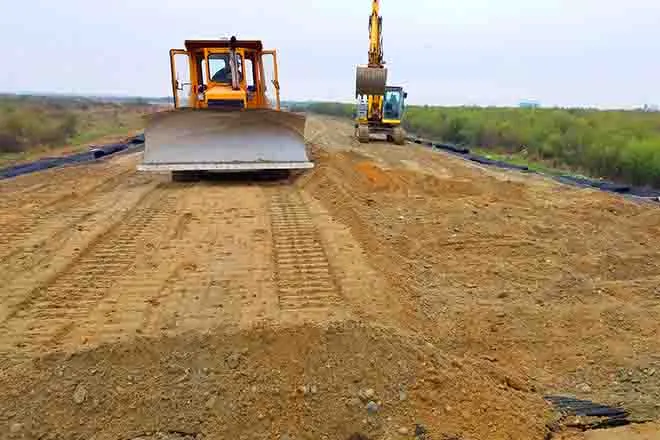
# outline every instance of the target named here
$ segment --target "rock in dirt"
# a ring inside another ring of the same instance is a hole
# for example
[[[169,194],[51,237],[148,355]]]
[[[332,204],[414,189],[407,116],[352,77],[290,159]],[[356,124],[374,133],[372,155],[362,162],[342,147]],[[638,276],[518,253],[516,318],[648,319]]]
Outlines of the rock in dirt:
[[[420,424],[416,424],[415,429],[415,439],[418,440],[427,440],[427,430],[424,425]]]
[[[206,403],[206,408],[209,409],[213,408],[214,407],[217,400],[217,396],[214,395],[209,398]]]
[[[518,391],[525,392],[529,392],[530,388],[525,381],[517,377],[513,376],[506,376],[504,379],[506,386],[507,386]]]
[[[240,361],[241,356],[237,353],[233,353],[228,356],[227,357],[226,361],[227,365],[230,369],[234,369],[238,368]]]
[[[378,412],[379,411],[379,407],[377,403],[373,401],[369,401],[366,406],[367,411],[371,414],[374,414]]]
[[[585,383],[578,385],[578,390],[585,393],[590,393],[592,390],[591,386]]]
[[[83,384],[79,384],[76,388],[73,394],[73,401],[77,404],[82,404],[85,400],[87,395],[87,391]]]
[[[372,400],[375,396],[375,390],[370,388],[362,390],[358,393],[358,397],[363,401],[366,402]]]
[[[10,427],[10,433],[14,434],[18,433],[23,430],[23,425],[19,423],[12,423]]]
[[[407,436],[409,433],[409,429],[405,427],[402,427],[398,428],[397,432],[401,435]]]

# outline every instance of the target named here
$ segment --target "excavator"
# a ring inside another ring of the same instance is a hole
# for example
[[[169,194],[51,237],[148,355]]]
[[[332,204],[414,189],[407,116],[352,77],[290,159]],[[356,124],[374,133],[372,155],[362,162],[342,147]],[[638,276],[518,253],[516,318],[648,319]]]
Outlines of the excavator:
[[[208,40],[185,40],[185,49],[170,49],[170,66],[174,109],[157,113],[148,120],[145,130],[145,152],[137,170],[151,172],[171,172],[174,179],[200,173],[293,170],[308,169],[314,166],[307,156],[304,139],[306,116],[282,110],[280,106],[280,88],[277,66],[277,56],[275,50],[264,50],[261,40],[239,40],[235,36],[228,39]]]
[[[368,57],[368,66],[357,66],[356,79],[356,85],[357,113],[355,126],[357,139],[364,144],[370,142],[370,134],[386,135],[387,140],[400,145],[404,143],[406,135],[401,125],[401,121],[405,107],[404,100],[408,97],[402,87],[387,86],[387,69],[385,65],[383,52],[382,19],[380,15],[380,0],[372,0],[372,12],[369,22],[369,37],[370,43]]]

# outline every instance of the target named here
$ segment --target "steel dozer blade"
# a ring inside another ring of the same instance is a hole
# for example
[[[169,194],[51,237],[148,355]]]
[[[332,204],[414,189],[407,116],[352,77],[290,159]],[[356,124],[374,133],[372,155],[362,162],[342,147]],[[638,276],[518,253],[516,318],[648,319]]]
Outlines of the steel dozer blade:
[[[145,130],[145,150],[142,164],[137,167],[141,171],[220,171],[232,172],[247,171],[308,169],[314,167],[307,157],[304,139],[305,116],[291,112],[260,109],[256,110],[234,111],[207,109],[181,109],[155,114],[150,120]]]

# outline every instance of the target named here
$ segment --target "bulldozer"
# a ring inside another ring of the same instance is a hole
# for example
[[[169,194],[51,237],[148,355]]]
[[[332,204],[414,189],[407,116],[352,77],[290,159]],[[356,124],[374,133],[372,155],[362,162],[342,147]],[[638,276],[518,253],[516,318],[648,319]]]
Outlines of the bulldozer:
[[[368,57],[368,65],[357,66],[356,79],[356,91],[357,107],[355,127],[358,140],[363,143],[369,143],[372,134],[386,135],[387,140],[400,145],[405,143],[406,134],[401,125],[407,94],[402,87],[387,85],[387,76],[388,72],[384,62],[383,45],[382,18],[380,14],[380,0],[372,0],[372,13],[369,20],[369,37],[370,43]]]
[[[185,40],[185,49],[170,49],[170,66],[174,109],[154,114],[147,122],[145,130],[145,149],[142,162],[138,167],[139,171],[157,172],[170,171],[173,178],[199,173],[250,172],[309,169],[314,166],[307,156],[304,137],[306,119],[304,115],[281,110],[276,50],[264,50],[261,40],[239,40],[235,36],[228,39],[206,40]]]

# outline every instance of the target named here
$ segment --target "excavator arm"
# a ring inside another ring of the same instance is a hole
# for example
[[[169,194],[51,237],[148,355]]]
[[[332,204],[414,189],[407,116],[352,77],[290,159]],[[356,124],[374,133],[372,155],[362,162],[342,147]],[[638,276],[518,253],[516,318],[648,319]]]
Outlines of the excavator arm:
[[[380,15],[380,0],[372,0],[372,11],[369,22],[369,45],[368,66],[358,66],[356,74],[356,97],[363,96],[380,96],[384,95],[387,81],[387,71],[383,57],[382,24],[382,18]]]

